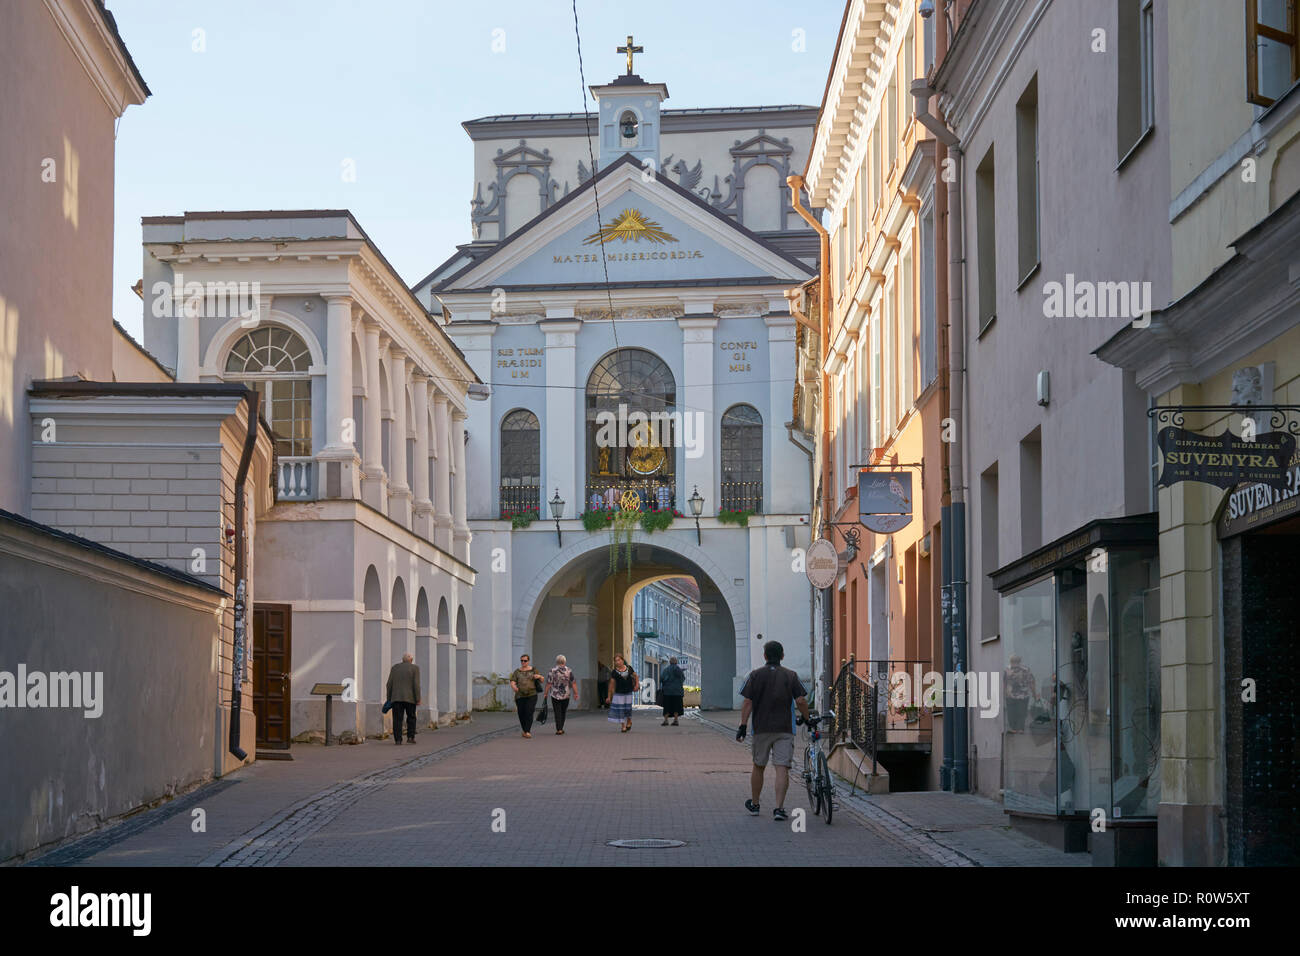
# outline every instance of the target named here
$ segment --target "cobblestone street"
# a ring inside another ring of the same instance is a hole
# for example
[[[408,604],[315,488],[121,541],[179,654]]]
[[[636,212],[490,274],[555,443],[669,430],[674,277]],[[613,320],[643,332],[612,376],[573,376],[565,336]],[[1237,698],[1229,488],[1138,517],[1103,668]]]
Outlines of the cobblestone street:
[[[759,818],[742,809],[748,793],[749,749],[729,738],[727,713],[685,717],[680,727],[661,727],[656,710],[639,710],[631,734],[621,734],[601,716],[583,713],[571,716],[563,738],[549,724],[536,726],[533,740],[521,739],[512,714],[480,714],[473,722],[423,735],[414,749],[376,740],[359,747],[296,747],[293,763],[263,761],[229,778],[46,856],[39,862],[89,865],[326,866],[351,865],[518,865],[526,861],[556,865],[757,865],[958,866],[1022,864],[1067,865],[1088,862],[1085,854],[1070,857],[1006,831],[995,803],[943,794],[853,795],[842,780],[833,826],[807,815],[802,830],[772,821],[772,776],[769,770]],[[609,847],[608,841],[647,838],[683,841],[684,847],[633,850]],[[792,781],[787,808],[807,807],[805,790]],[[190,828],[194,808],[204,809],[207,830],[197,834]]]

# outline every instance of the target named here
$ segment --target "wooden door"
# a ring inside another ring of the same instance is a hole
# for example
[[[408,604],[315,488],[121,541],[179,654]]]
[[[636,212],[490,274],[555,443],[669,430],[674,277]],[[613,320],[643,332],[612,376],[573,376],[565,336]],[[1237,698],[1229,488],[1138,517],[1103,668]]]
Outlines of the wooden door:
[[[254,605],[253,622],[254,648],[254,707],[256,719],[256,746],[260,749],[290,749],[290,731],[291,688],[289,675],[291,662],[291,606],[286,604],[259,604]]]

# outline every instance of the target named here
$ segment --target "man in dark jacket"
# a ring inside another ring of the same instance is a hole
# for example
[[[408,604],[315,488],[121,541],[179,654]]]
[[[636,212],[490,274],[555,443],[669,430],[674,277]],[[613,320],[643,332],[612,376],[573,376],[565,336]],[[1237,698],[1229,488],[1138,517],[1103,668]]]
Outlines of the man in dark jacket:
[[[678,664],[678,658],[670,657],[668,666],[660,674],[660,688],[662,695],[663,717],[662,726],[668,725],[671,716],[673,726],[678,726],[678,717],[683,714],[684,686],[685,674]]]
[[[407,742],[415,743],[416,717],[416,707],[420,702],[420,672],[418,666],[413,664],[413,656],[409,653],[404,653],[402,661],[392,666],[387,682],[386,692],[388,701],[392,704],[394,744],[401,745],[404,716],[407,724]]]

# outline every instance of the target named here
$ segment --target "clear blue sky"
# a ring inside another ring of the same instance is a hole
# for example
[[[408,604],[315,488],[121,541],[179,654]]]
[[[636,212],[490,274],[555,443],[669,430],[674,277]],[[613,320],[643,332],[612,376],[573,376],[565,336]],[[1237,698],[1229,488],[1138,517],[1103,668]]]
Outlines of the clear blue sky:
[[[143,106],[131,106],[120,122],[116,147],[115,318],[139,337],[142,305],[129,288],[141,276],[141,217],[194,210],[348,208],[408,284],[418,280],[470,237],[468,213],[473,190],[471,143],[459,123],[490,114],[577,111],[583,108],[571,6],[567,0],[371,0],[362,3],[337,0],[108,0],[119,29],[153,94]],[[842,11],[842,0],[813,0],[799,5],[771,0],[578,0],[587,85],[608,82],[626,69],[625,57],[614,51],[630,32],[645,49],[635,60],[638,75],[669,86],[668,108],[820,103]],[[355,161],[356,182],[343,182],[343,160]],[[203,52],[195,52],[195,30],[202,30]],[[505,51],[492,52],[495,35]]]

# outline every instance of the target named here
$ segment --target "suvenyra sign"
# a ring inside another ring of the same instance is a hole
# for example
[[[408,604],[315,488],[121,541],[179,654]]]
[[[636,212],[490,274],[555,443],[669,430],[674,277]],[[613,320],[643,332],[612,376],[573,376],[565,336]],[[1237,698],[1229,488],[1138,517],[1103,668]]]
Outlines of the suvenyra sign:
[[[1252,441],[1246,441],[1227,431],[1218,436],[1210,436],[1171,426],[1159,431],[1157,442],[1164,459],[1158,486],[1167,487],[1182,481],[1198,481],[1222,488],[1231,488],[1241,484],[1263,484],[1283,490],[1287,482],[1287,467],[1296,450],[1296,437],[1282,432],[1271,432],[1259,435]]]

